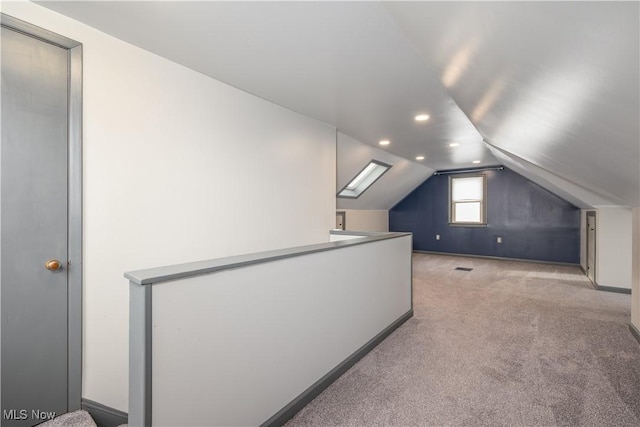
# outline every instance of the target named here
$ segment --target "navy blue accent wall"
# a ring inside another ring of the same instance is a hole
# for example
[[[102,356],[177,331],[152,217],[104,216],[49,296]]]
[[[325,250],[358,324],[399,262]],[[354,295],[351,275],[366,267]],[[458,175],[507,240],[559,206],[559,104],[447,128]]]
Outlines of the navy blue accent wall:
[[[572,263],[579,264],[580,238],[580,209],[511,170],[505,168],[500,171],[486,171],[487,181],[487,227],[449,226],[449,175],[436,175],[427,180],[389,211],[389,231],[413,232],[414,250],[431,251]],[[502,244],[497,244],[497,237],[502,237]],[[440,234],[440,240],[436,240],[436,234]]]

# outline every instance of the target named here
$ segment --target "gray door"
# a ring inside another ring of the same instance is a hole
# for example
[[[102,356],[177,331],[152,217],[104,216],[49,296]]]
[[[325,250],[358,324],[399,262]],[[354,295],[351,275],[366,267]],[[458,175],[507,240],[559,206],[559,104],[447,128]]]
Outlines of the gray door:
[[[587,275],[590,280],[595,284],[595,247],[596,249],[595,240],[596,219],[594,215],[589,215],[586,217],[587,221]]]
[[[1,294],[1,368],[2,426],[32,426],[51,416],[67,412],[68,384],[68,334],[67,213],[68,50],[3,27],[1,53],[1,201],[1,268],[0,272]]]

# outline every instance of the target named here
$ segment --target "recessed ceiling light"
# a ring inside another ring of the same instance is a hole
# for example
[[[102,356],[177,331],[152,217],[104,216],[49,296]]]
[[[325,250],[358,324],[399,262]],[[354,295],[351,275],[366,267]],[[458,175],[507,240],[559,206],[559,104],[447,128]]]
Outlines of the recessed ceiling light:
[[[460,145],[459,143],[450,143],[449,146],[452,147],[456,147]]]
[[[390,141],[388,140],[381,140],[380,142],[379,140],[379,144],[385,146],[385,145],[389,145],[390,143]]]
[[[417,155],[416,160],[423,160],[426,158],[423,156],[418,156]]]
[[[471,163],[478,164],[480,163],[480,160],[475,160]]]
[[[418,121],[425,121],[429,119],[429,115],[425,114],[420,114],[416,116],[415,115],[415,120]]]

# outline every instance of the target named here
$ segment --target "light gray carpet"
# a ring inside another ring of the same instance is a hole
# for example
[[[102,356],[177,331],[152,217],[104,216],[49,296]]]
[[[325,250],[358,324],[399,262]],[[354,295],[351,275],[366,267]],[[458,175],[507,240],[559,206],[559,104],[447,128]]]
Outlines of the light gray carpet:
[[[97,425],[89,413],[84,410],[78,410],[70,413],[64,414],[44,423],[38,425],[38,427],[97,427]],[[127,427],[127,424],[123,424],[117,427]]]
[[[308,426],[437,426],[457,425],[526,426],[640,426],[640,345],[629,332],[630,296],[595,290],[578,268],[433,255],[415,254],[414,259],[414,316],[287,423],[287,427]],[[454,271],[456,266],[473,267],[472,272]]]
[[[40,424],[39,427],[97,427],[95,423],[89,413],[83,410],[79,410],[71,413],[64,414],[44,423]]]

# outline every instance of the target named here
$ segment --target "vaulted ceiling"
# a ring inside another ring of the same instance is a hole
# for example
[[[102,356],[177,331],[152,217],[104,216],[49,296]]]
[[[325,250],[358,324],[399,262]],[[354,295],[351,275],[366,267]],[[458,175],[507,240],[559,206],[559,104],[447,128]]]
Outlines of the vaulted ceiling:
[[[128,42],[285,107],[333,125],[352,138],[413,162],[420,156],[426,169],[445,169],[504,164],[582,207],[605,205],[640,206],[640,63],[639,3],[635,2],[148,2],[55,1],[39,3]],[[414,116],[421,113],[431,116],[426,122],[415,122]],[[391,141],[386,147],[377,145],[383,138]]]
[[[639,72],[639,3],[580,2],[420,3],[384,4],[399,27],[438,76],[450,95],[490,145],[590,191],[613,204],[628,204],[637,206],[640,201]]]

